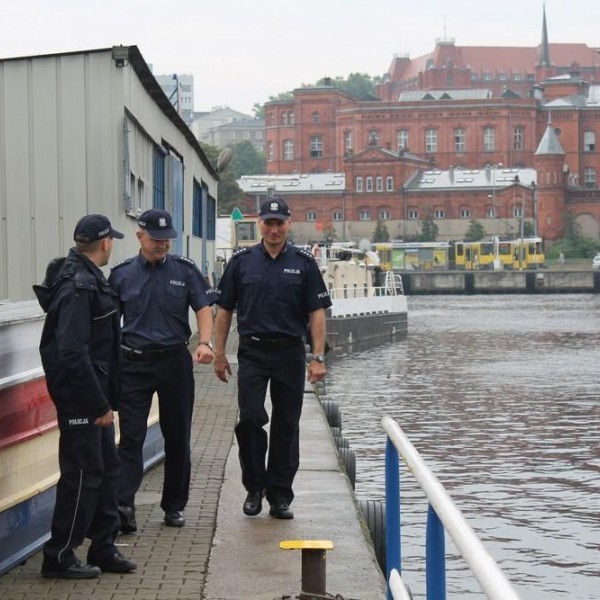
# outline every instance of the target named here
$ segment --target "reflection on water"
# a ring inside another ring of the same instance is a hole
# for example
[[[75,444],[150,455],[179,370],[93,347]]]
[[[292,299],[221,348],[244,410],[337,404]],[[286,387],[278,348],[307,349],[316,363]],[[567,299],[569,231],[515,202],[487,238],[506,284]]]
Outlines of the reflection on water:
[[[343,418],[343,432],[356,454],[358,499],[384,500],[384,435],[380,418],[386,414],[397,420],[524,599],[600,599],[600,295],[500,295],[496,296],[421,296],[409,298],[409,332],[406,340],[344,358],[330,365],[326,392],[339,402]],[[403,570],[415,597],[425,598],[422,565],[426,500],[412,477],[401,468],[401,492],[403,499]],[[472,599],[485,597],[448,540],[448,598]]]

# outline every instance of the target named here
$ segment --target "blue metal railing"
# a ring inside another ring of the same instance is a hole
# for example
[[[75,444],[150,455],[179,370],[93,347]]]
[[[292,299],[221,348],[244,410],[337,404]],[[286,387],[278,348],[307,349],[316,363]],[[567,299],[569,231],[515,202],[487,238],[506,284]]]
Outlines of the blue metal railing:
[[[426,600],[446,600],[445,545],[445,530],[448,533],[489,600],[520,600],[511,584],[481,542],[443,487],[426,465],[397,422],[389,417],[383,417],[382,424],[387,435],[385,459],[386,497],[386,578],[388,582],[388,600],[404,600],[407,596],[404,585],[401,580],[401,529],[399,456],[401,456],[428,499],[428,509],[426,533]]]

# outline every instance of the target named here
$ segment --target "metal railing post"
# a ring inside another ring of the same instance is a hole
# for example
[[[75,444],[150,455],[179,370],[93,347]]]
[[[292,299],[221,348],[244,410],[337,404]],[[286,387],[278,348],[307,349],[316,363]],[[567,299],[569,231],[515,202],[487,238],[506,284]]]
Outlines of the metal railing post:
[[[445,540],[444,527],[431,504],[428,504],[427,522],[426,529],[426,594],[427,600],[446,600],[445,545]]]
[[[393,600],[392,592],[389,585],[390,574],[394,568],[401,574],[401,543],[400,520],[400,492],[399,455],[397,450],[388,436],[386,446],[385,469],[386,521],[386,581],[388,581],[388,600]]]

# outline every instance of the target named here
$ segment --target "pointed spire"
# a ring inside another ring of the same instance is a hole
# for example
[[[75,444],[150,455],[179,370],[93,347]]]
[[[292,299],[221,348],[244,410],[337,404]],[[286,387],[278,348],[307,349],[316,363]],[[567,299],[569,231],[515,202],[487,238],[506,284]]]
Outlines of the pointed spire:
[[[549,47],[547,28],[545,6],[545,1],[543,4],[543,19],[542,36],[541,51],[540,62],[541,66],[548,67],[552,66],[551,65]]]
[[[562,146],[549,118],[546,130],[541,140],[535,153],[536,156],[543,155],[565,155],[566,153]]]

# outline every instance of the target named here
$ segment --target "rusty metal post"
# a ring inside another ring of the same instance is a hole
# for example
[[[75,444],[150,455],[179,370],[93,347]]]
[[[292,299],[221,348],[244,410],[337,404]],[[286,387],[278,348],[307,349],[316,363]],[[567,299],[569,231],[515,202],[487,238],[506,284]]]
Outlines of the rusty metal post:
[[[301,554],[302,558],[302,572],[301,579],[303,592],[324,595],[326,594],[326,550],[316,549],[303,549]]]

